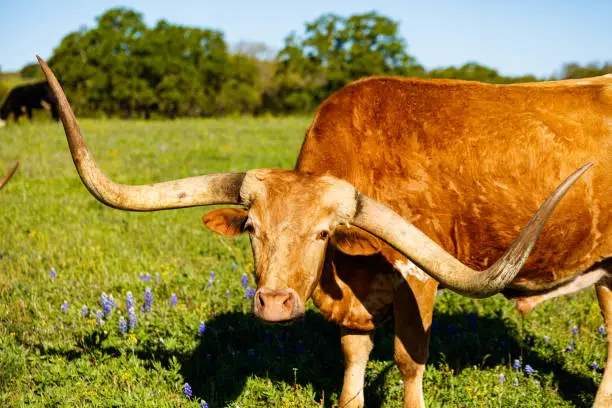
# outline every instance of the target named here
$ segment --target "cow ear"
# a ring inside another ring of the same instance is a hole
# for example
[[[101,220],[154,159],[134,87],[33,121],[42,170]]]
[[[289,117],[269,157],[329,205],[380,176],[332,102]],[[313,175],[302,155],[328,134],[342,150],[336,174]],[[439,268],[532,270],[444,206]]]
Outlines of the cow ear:
[[[380,252],[382,247],[381,241],[373,235],[360,228],[352,226],[338,226],[334,231],[332,238],[332,244],[342,252],[348,255],[373,255]]]
[[[212,211],[203,216],[202,220],[205,226],[212,231],[225,236],[237,236],[244,232],[243,226],[247,219],[248,212],[240,208],[221,208]]]

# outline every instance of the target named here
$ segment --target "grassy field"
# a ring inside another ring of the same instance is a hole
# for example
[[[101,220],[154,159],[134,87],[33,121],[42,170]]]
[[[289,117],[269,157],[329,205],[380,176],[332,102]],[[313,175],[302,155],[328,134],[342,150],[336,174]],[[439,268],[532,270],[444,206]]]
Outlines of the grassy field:
[[[131,213],[110,209],[97,202],[82,185],[72,164],[61,126],[43,121],[0,129],[0,174],[17,159],[21,160],[21,168],[0,196],[0,406],[200,406],[205,400],[210,407],[287,407],[336,406],[342,383],[343,364],[338,327],[325,321],[311,305],[305,319],[291,326],[267,326],[251,317],[241,278],[245,272],[252,287],[252,261],[246,238],[225,239],[202,228],[200,217],[210,209],[197,208],[151,213]],[[590,407],[605,364],[605,338],[597,330],[603,321],[592,289],[577,295],[551,301],[523,319],[502,296],[473,301],[444,291],[438,296],[429,364],[425,376],[425,397],[428,407]],[[112,178],[122,183],[147,183],[220,171],[239,171],[260,167],[292,168],[309,118],[235,119],[152,122],[83,120],[82,124],[88,142],[102,169]],[[367,406],[401,407],[401,377],[392,360],[392,327],[388,323],[376,332],[376,344],[367,371],[365,396]],[[127,292],[133,293],[137,325],[121,334],[120,322],[129,321],[126,305]],[[107,316],[100,301],[102,293],[114,296],[115,305]],[[153,301],[149,310],[141,310],[149,287]],[[192,398],[184,396],[184,383],[191,385]],[[536,373],[527,376],[525,366],[530,365]],[[177,295],[177,306],[171,305],[171,294]],[[516,358],[522,368],[512,368]]]

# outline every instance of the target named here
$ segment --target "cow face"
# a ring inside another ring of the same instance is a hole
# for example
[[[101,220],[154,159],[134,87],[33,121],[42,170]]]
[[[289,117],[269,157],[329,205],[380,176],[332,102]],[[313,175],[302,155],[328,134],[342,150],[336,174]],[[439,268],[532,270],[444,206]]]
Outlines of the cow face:
[[[257,288],[253,308],[254,315],[271,322],[290,321],[303,315],[305,303],[317,285],[321,273],[330,236],[350,220],[355,211],[355,190],[349,183],[326,176],[316,176],[292,171],[263,169],[248,172],[241,189],[241,198],[244,208],[224,208],[211,211],[203,217],[204,224],[211,230],[226,236],[235,236],[244,232],[249,234],[253,255]]]

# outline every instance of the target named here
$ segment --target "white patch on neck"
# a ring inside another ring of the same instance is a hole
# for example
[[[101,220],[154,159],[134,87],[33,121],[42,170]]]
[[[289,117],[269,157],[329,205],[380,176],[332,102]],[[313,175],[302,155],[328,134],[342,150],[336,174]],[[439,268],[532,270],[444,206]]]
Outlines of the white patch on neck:
[[[430,278],[425,272],[410,261],[397,260],[394,264],[394,266],[401,274],[406,280],[409,275],[414,276],[418,281],[424,282],[428,281]]]
[[[4,127],[6,124],[6,122],[5,121],[0,119],[0,127]]]

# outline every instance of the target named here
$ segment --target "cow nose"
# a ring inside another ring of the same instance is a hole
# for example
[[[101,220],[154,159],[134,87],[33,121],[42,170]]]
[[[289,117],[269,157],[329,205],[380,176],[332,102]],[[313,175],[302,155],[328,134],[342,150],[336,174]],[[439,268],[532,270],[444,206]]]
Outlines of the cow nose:
[[[258,317],[269,322],[280,322],[292,320],[298,317],[303,313],[297,293],[292,289],[274,290],[261,288],[256,292],[254,300],[254,314]]]

